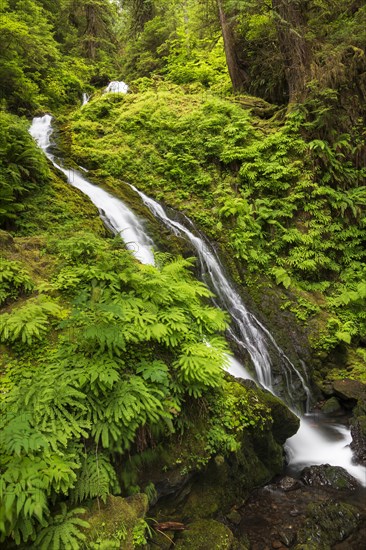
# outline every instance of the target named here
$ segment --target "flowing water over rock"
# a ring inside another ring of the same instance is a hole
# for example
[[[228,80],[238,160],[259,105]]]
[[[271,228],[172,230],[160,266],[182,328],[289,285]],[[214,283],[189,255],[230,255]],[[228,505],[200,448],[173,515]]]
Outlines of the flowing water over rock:
[[[270,333],[254,315],[248,311],[232,283],[228,279],[216,253],[212,247],[202,235],[198,234],[190,220],[183,216],[184,224],[169,217],[161,205],[138,190],[133,188],[153,214],[176,235],[184,236],[195,248],[200,261],[202,278],[214,289],[218,297],[218,303],[230,313],[233,323],[230,334],[237,344],[248,353],[255,368],[258,380],[264,387],[273,390],[271,353],[276,353],[282,366],[283,377],[289,394],[295,381],[299,383],[307,400],[310,395],[305,379],[305,375],[299,372],[279,347]],[[141,262],[154,264],[153,249],[153,241],[147,234],[140,219],[122,202],[103,190],[87,181],[78,171],[63,168],[59,163],[48,151],[52,130],[50,114],[34,119],[30,130],[31,134],[55,166],[65,174],[70,184],[76,187],[89,196],[93,203],[99,208],[103,220],[114,233],[119,233],[128,247]],[[349,447],[350,431],[344,427],[336,426],[330,427],[328,434],[306,419],[302,418],[299,432],[287,442],[290,466],[298,470],[307,465],[325,463],[343,466],[366,487],[366,468],[354,465]],[[250,377],[244,367],[236,360],[232,358],[229,370],[234,376]]]
[[[88,103],[90,99],[90,95],[86,93],[83,93],[82,96],[82,105],[84,105]]]
[[[59,160],[49,153],[47,149],[51,146],[50,139],[53,130],[51,124],[52,118],[49,114],[44,116],[35,118],[30,129],[31,134],[53,164],[58,169],[66,176],[69,183],[87,195],[97,207],[104,222],[114,234],[119,234],[124,241],[128,249],[132,250],[137,259],[146,264],[154,264],[154,258],[152,250],[154,244],[151,238],[147,234],[140,219],[121,201],[99,187],[88,182],[80,172],[69,168],[65,168],[61,165]]]
[[[108,85],[105,90],[106,93],[110,92],[117,93],[121,93],[126,94],[128,91],[129,87],[125,82],[121,81],[111,81]]]

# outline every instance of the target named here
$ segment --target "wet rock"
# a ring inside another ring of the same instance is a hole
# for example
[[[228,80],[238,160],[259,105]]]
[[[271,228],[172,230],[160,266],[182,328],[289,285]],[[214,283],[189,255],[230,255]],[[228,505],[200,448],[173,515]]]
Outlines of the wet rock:
[[[349,379],[342,380],[335,380],[333,383],[333,389],[335,394],[339,397],[347,404],[351,407],[355,405],[359,399],[366,399],[366,385],[358,381]]]
[[[296,533],[292,530],[290,528],[279,532],[279,538],[282,543],[287,547],[290,547],[294,542],[296,537]]]
[[[360,517],[357,509],[352,505],[341,502],[336,502],[330,499],[319,504],[312,504],[308,506],[307,519],[303,528],[299,530],[297,537],[298,543],[295,547],[295,550],[330,550],[335,543],[344,540],[356,530],[360,522]]]
[[[295,490],[301,487],[301,483],[300,481],[289,476],[284,476],[278,483],[278,487],[284,491],[286,492]]]
[[[325,402],[322,406],[321,409],[324,414],[333,414],[341,411],[342,409],[341,405],[339,401],[336,397],[332,397],[326,401]]]
[[[324,465],[305,467],[301,473],[301,480],[307,485],[315,487],[330,487],[337,490],[354,490],[358,485],[356,479],[347,472],[344,468],[327,464]]]
[[[228,527],[217,521],[210,519],[208,520],[198,520],[188,525],[186,530],[179,534],[179,538],[175,539],[175,550],[232,550],[236,547],[234,535]]]
[[[230,522],[235,525],[237,525],[239,524],[241,520],[241,516],[239,512],[237,510],[233,509],[227,514],[226,519]]]
[[[351,430],[352,440],[350,446],[354,453],[354,457],[357,462],[366,466],[366,415],[362,415],[352,420]]]
[[[155,483],[155,487],[157,495],[157,499],[173,494],[181,493],[186,490],[188,494],[190,490],[190,482],[193,477],[194,472],[187,472],[183,473],[177,468],[175,468],[166,473],[166,476],[162,477]]]

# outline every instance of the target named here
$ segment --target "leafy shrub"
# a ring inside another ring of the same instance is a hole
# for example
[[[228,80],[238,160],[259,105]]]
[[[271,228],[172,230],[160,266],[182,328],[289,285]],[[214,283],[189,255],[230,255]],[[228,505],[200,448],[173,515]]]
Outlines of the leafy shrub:
[[[49,176],[49,170],[46,159],[29,134],[26,122],[12,115],[0,111],[0,179],[1,183],[0,190],[0,227],[15,221],[17,216],[24,208],[24,199],[29,193],[33,193],[48,182]]]

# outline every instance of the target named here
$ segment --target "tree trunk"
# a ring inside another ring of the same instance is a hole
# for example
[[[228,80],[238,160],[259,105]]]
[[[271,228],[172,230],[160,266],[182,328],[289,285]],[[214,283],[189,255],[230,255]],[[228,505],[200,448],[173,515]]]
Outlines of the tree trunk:
[[[277,30],[280,49],[284,58],[286,77],[288,85],[289,95],[289,103],[291,104],[303,101],[306,96],[306,84],[310,77],[310,68],[311,52],[310,47],[305,37],[305,33],[307,20],[306,15],[306,10],[307,0],[273,0],[272,3]]]
[[[240,61],[237,51],[232,23],[229,21],[224,9],[222,0],[217,0],[221,29],[223,37],[226,60],[230,77],[234,91],[239,91],[244,89],[248,82],[248,76],[243,65]]]

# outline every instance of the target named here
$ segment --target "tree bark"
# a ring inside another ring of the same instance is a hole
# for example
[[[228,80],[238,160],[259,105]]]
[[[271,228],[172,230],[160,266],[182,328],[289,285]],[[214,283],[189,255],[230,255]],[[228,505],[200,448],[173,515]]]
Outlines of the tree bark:
[[[310,46],[305,37],[306,26],[307,22],[306,11],[307,0],[273,0],[272,3],[280,48],[285,62],[285,70],[289,93],[289,103],[291,104],[303,101],[306,96],[306,84],[310,76],[310,71],[311,53]]]
[[[239,91],[244,89],[248,82],[248,76],[242,62],[240,61],[238,56],[234,32],[232,23],[230,22],[224,9],[222,0],[217,0],[218,9],[221,28],[224,43],[225,55],[229,73],[234,91]]]

